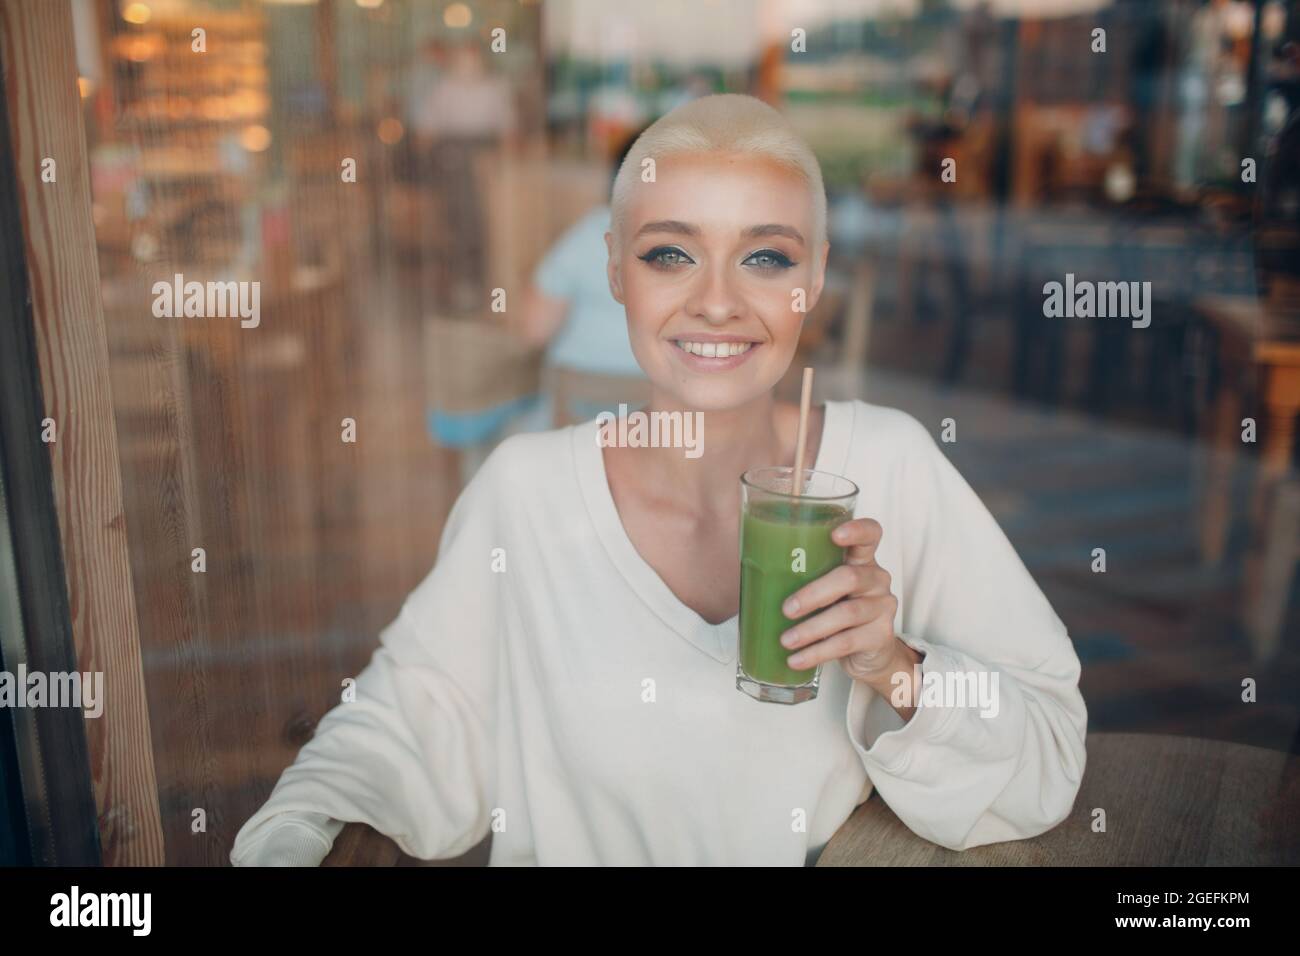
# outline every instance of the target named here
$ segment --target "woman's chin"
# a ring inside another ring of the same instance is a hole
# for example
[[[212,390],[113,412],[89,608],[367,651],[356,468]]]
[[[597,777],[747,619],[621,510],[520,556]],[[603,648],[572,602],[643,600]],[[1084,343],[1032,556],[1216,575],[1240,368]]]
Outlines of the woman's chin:
[[[704,412],[723,412],[741,408],[770,393],[776,382],[764,386],[762,382],[707,382],[685,382],[674,380],[669,382],[654,382],[655,389],[670,402],[692,410]]]

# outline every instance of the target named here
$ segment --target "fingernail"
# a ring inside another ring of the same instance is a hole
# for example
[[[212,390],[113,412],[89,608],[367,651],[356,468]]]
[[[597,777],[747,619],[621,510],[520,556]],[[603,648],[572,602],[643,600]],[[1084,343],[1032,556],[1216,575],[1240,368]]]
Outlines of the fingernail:
[[[794,645],[794,633],[788,631],[783,634],[780,639],[780,643],[784,646],[789,647]]]
[[[787,660],[787,666],[793,669],[800,669],[803,662],[802,654],[793,654]]]
[[[799,603],[794,597],[786,600],[783,606],[783,610],[787,617],[793,617],[799,610]]]

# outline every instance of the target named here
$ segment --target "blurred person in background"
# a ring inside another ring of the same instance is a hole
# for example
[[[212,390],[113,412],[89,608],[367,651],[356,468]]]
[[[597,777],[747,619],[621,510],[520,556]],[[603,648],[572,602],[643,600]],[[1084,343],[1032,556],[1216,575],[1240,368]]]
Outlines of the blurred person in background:
[[[408,128],[417,134],[416,138],[425,140],[426,145],[432,140],[435,129],[426,128],[424,122],[425,99],[431,90],[435,88],[444,76],[446,56],[442,44],[436,36],[429,35],[421,42],[418,56],[412,64],[406,80],[407,93],[405,122]]]
[[[487,253],[485,213],[474,171],[480,155],[503,146],[511,150],[517,145],[517,117],[513,94],[507,78],[489,72],[480,46],[467,41],[450,49],[445,72],[421,92],[415,92],[411,111],[418,164],[423,168],[427,162],[442,197],[445,221],[436,259],[443,271],[437,286],[438,306],[468,311],[486,302],[485,262]]]
[[[620,399],[614,396],[609,402],[596,402],[575,398],[557,408],[554,388],[558,373],[569,371],[644,381],[644,374],[629,345],[624,308],[612,297],[605,269],[606,249],[604,235],[609,228],[611,207],[602,202],[569,227],[555,242],[535,268],[522,312],[502,314],[522,339],[535,347],[545,347],[544,399],[529,420],[529,427],[544,428],[567,421],[584,421],[607,409],[616,409]],[[611,181],[641,130],[628,136],[612,162]]]

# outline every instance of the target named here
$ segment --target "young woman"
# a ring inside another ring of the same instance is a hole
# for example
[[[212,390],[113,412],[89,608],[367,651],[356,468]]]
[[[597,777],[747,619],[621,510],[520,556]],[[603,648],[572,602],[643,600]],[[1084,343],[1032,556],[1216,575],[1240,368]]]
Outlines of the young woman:
[[[835,531],[848,563],[805,585],[787,604],[792,667],[824,665],[819,696],[795,707],[757,701],[736,690],[739,476],[752,467],[794,463],[798,409],[775,402],[771,392],[792,361],[804,315],[821,293],[827,252],[825,195],[816,159],[775,110],[753,98],[724,94],[688,102],[649,127],[630,152],[614,184],[607,268],[611,291],[625,309],[631,347],[653,386],[649,411],[703,414],[703,454],[667,447],[607,447],[615,435],[596,419],[567,429],[512,437],[495,450],[453,507],[434,570],[410,596],[356,684],[356,699],[332,708],[260,810],[240,830],[231,855],[235,864],[317,864],[345,820],[367,822],[416,858],[462,855],[492,832],[491,864],[805,864],[874,788],[913,832],[954,850],[1041,834],[1068,816],[1084,770],[1086,711],[1077,686],[1080,667],[1065,628],[986,509],[919,422],[902,412],[857,401],[828,401],[811,415],[807,460],[858,485],[856,516]],[[921,691],[976,680],[998,689],[991,707]]]

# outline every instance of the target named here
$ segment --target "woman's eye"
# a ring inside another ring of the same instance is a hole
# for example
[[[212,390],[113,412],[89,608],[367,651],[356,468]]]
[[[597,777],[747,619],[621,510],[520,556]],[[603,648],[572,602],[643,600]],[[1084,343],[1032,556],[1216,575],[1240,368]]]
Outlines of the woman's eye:
[[[778,250],[766,249],[751,254],[744,262],[756,265],[762,269],[785,269],[795,265],[790,259]]]
[[[692,262],[689,256],[681,250],[675,247],[657,247],[638,257],[653,266],[668,267]]]

